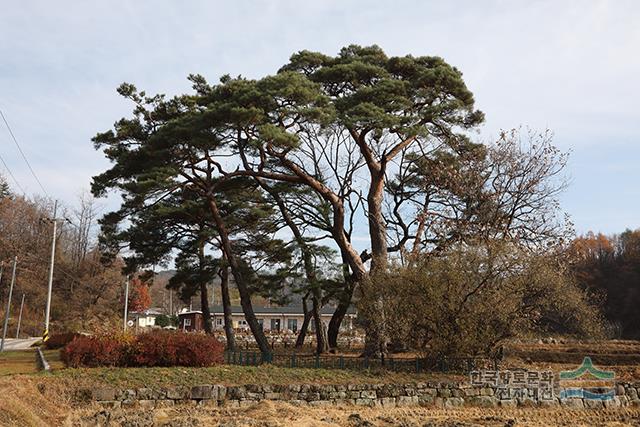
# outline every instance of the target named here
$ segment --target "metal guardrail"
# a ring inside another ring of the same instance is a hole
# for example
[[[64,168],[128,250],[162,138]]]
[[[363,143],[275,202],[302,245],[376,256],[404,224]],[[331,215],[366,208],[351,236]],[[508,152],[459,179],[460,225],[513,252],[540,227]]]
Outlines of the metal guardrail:
[[[467,373],[479,369],[498,369],[498,359],[486,358],[400,358],[388,357],[383,360],[376,358],[336,355],[329,356],[306,354],[284,354],[272,353],[264,356],[258,351],[237,351],[224,353],[224,363],[233,365],[256,366],[266,363],[281,367],[292,368],[341,369],[359,370],[382,369],[397,372],[421,373],[427,371]]]

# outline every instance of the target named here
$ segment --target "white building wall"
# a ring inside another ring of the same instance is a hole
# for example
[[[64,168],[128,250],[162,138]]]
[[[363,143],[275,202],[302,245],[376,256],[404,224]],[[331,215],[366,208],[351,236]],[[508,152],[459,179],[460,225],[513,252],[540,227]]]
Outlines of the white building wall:
[[[138,326],[141,327],[150,327],[155,325],[155,317],[153,316],[142,316],[137,318]]]
[[[288,314],[283,315],[265,314],[256,314],[256,318],[262,324],[265,331],[272,331],[272,320],[279,320],[280,327],[280,331],[291,330],[289,320],[295,320],[296,324],[296,329],[299,330],[302,326],[304,319],[304,315]],[[237,314],[232,315],[233,329],[250,329],[243,315]],[[222,313],[214,313],[212,316],[214,330],[223,330],[224,326],[224,317]],[[342,329],[350,330],[352,327],[352,320],[351,316],[347,315],[342,324]],[[321,318],[327,327],[332,315],[324,314]],[[313,320],[309,325],[313,331]],[[273,326],[276,326],[275,321]]]

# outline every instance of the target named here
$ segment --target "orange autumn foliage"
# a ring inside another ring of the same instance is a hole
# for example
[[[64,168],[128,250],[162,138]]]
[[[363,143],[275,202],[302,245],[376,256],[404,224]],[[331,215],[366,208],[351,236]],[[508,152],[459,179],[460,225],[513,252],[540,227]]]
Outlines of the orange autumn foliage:
[[[149,286],[144,282],[140,279],[136,277],[130,281],[129,298],[129,309],[132,311],[141,312],[149,308],[151,304],[151,297],[149,291]]]

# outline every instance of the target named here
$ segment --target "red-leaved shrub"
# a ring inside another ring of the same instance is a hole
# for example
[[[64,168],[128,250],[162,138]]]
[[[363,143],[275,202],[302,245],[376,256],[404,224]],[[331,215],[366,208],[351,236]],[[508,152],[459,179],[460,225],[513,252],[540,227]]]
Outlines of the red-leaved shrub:
[[[156,331],[138,335],[133,350],[130,355],[129,364],[134,366],[209,366],[223,362],[223,345],[214,337],[201,334],[189,334],[181,332],[163,331]]]
[[[140,367],[163,366],[177,366],[200,367],[222,363],[224,349],[222,344],[212,336],[175,331],[154,331],[134,336],[124,336],[106,335],[76,338],[62,350],[62,359],[68,367],[121,366],[136,366]]]
[[[131,339],[127,336],[111,334],[96,336],[80,336],[75,338],[61,350],[61,358],[67,367],[79,367],[83,366],[87,367],[108,366],[124,366],[127,358],[128,350],[131,346]]]

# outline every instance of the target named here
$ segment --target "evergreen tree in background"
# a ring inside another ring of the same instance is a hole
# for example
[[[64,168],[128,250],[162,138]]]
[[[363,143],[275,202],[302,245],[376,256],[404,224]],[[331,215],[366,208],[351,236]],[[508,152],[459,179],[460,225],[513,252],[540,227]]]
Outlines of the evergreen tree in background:
[[[12,193],[9,185],[6,180],[4,176],[0,175],[0,199],[11,197]]]

